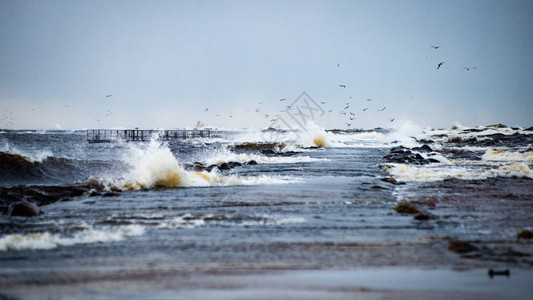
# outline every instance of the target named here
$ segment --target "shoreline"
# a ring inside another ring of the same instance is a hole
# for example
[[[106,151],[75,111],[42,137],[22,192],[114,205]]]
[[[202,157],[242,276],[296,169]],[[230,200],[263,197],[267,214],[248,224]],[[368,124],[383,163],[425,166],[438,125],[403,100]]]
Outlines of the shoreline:
[[[533,292],[533,288],[530,284],[533,274],[532,269],[513,269],[509,276],[496,276],[491,278],[485,269],[454,270],[449,268],[371,267],[370,268],[303,270],[289,270],[235,271],[226,273],[176,274],[154,274],[133,278],[124,277],[117,273],[115,278],[100,280],[93,280],[64,284],[51,282],[47,284],[22,284],[2,287],[1,299],[46,299],[50,298],[59,299],[129,298],[136,299],[150,298],[157,299],[318,299],[352,299],[353,297],[367,299],[410,299],[414,298],[449,299],[524,299]]]

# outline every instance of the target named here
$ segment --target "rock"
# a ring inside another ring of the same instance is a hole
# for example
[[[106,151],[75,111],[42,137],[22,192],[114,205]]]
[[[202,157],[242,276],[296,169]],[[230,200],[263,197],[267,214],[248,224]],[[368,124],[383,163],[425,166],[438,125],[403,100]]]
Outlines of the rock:
[[[89,197],[94,197],[101,196],[102,194],[98,192],[94,191],[90,193]]]
[[[228,166],[231,168],[237,167],[238,166],[242,166],[242,163],[238,162],[228,162]]]
[[[494,128],[508,128],[508,126],[500,123],[498,124],[496,124],[487,126],[487,127]]]
[[[533,239],[533,230],[522,230],[517,234],[517,238],[520,239]]]
[[[525,131],[533,131],[533,126],[531,127],[530,127],[526,129],[523,130]]]
[[[210,172],[211,172],[213,168],[218,168],[218,165],[217,164],[213,164],[204,169],[205,171]]]
[[[414,219],[418,221],[425,221],[438,218],[436,216],[428,212],[421,212],[414,216]]]
[[[31,203],[25,200],[23,200],[12,204],[9,208],[8,211],[8,215],[11,216],[16,216],[31,217],[40,215],[43,212],[33,203]]]
[[[194,164],[192,166],[193,169],[198,172],[201,171],[205,170],[206,169],[206,165],[200,162],[194,162]]]
[[[387,188],[377,185],[374,185],[370,188],[376,190],[387,189]]]
[[[426,145],[424,145],[420,147],[416,147],[411,150],[413,150],[423,152],[433,152],[433,150],[430,146]]]
[[[436,142],[430,139],[421,139],[419,140],[418,141],[418,142],[426,144],[433,144]]]
[[[488,275],[492,278],[494,276],[505,276],[509,277],[510,275],[510,271],[509,269],[501,270],[495,270],[491,269],[488,271]]]
[[[255,160],[251,160],[247,162],[244,164],[251,165],[257,165],[258,164]]]
[[[417,214],[420,212],[418,208],[411,204],[407,203],[400,203],[393,209],[397,212],[400,213],[413,214]]]
[[[387,177],[380,179],[385,182],[387,182],[393,184],[397,184],[397,180],[395,178],[391,177]]]
[[[105,193],[101,196],[104,197],[116,197],[122,195],[118,192],[108,192],[106,193]]]
[[[479,251],[479,248],[467,242],[458,240],[454,240],[449,243],[448,250],[453,252],[460,253],[467,253],[477,251]]]
[[[421,155],[419,153],[415,153],[408,149],[401,146],[391,148],[390,153],[383,157],[387,162],[396,163],[410,164],[423,165],[432,163],[437,162],[441,162],[434,159],[426,159]],[[424,151],[431,148],[427,146]]]
[[[230,170],[231,168],[228,163],[222,163],[222,164],[218,166],[219,170]]]

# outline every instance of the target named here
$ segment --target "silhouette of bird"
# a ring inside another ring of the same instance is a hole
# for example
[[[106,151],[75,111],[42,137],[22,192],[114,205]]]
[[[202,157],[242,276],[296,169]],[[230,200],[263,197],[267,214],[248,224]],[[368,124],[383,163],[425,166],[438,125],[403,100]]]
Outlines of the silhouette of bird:
[[[326,103],[325,101],[323,101],[319,103],[323,104],[327,104]]]
[[[355,118],[356,117],[349,117],[349,119],[353,121]]]
[[[108,98],[112,96],[113,95],[110,94],[106,95],[106,98]]]
[[[368,101],[372,101],[372,99],[370,98],[365,99]]]
[[[280,101],[285,101],[286,99],[287,98],[284,98],[280,99]]]
[[[349,105],[345,107],[344,110],[348,109],[350,106]]]
[[[346,88],[346,86],[344,85],[339,85],[339,87]]]
[[[441,47],[437,45],[438,46],[433,46],[432,44],[431,48],[438,49]]]
[[[255,110],[255,112],[259,112],[259,108]]]
[[[337,66],[338,68],[340,64],[338,62]]]
[[[395,118],[393,118],[389,120],[391,121],[389,122],[393,122],[395,119]]]
[[[464,67],[465,70],[468,71],[472,69],[477,69],[477,67]]]
[[[361,110],[364,111],[368,110],[368,108],[364,108],[364,109]]]
[[[439,69],[444,63],[445,62],[440,62],[437,67],[437,70],[439,70]]]
[[[346,123],[346,124],[349,128],[351,125],[351,123]]]
[[[329,110],[328,113],[330,113],[334,110]]]
[[[208,108],[206,108],[205,110],[207,113],[208,109]]]
[[[383,111],[387,108],[386,107],[382,107],[384,108],[377,110],[379,111]]]

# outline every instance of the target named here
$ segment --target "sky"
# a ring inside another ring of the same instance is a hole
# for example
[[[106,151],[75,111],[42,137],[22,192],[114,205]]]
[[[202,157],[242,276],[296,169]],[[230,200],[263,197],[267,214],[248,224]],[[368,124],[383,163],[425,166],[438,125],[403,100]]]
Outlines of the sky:
[[[173,128],[193,127],[199,120],[207,126],[227,128],[265,128],[280,120],[293,127],[298,126],[292,118],[297,113],[324,128],[357,128],[396,127],[409,121],[421,127],[448,128],[455,124],[471,126],[501,123],[512,126],[533,127],[533,1],[414,1],[326,1],[26,1],[0,0],[0,128],[16,129]],[[315,110],[305,112],[301,96],[304,92]]]

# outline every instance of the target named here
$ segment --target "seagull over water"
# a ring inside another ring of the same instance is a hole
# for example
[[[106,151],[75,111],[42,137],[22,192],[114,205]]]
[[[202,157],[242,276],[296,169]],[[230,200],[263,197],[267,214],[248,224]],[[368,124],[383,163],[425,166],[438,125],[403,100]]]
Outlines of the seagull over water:
[[[440,62],[437,67],[437,70],[439,70],[439,69],[444,63],[445,62]]]

